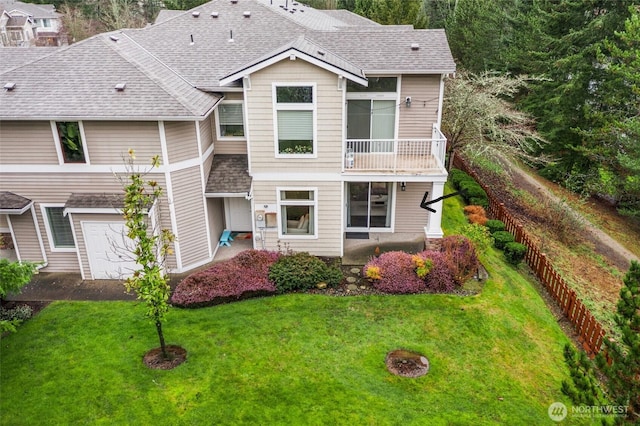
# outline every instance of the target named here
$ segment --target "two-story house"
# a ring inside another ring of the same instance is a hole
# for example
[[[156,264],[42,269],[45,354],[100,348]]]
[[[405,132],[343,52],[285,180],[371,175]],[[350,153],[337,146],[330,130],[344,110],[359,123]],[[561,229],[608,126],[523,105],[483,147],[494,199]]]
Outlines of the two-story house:
[[[134,148],[138,167],[144,167],[153,155],[160,155],[162,164],[149,173],[165,190],[165,196],[151,218],[176,235],[175,254],[168,260],[173,271],[187,271],[213,260],[219,247],[219,238],[224,230],[251,232],[254,248],[275,249],[279,246],[325,256],[344,256],[346,235],[355,232],[365,236],[418,235],[425,239],[441,239],[441,204],[434,204],[435,214],[419,208],[426,191],[430,200],[442,195],[447,173],[443,165],[446,140],[440,132],[444,79],[456,70],[443,30],[415,30],[410,26],[383,26],[346,11],[320,11],[288,0],[215,0],[184,13],[172,14],[148,28],[105,33],[37,58],[25,56],[24,61],[4,66],[0,53],[0,177],[0,231],[11,234],[18,259],[44,262],[46,271],[76,271],[87,279],[109,278],[129,270],[131,263],[113,248],[126,245],[120,214],[122,186],[113,174],[126,174],[127,151]]]
[[[0,0],[0,46],[9,47],[27,47],[35,45],[42,46],[59,46],[66,43],[62,36],[62,14],[55,11],[54,5],[25,3],[15,0]]]

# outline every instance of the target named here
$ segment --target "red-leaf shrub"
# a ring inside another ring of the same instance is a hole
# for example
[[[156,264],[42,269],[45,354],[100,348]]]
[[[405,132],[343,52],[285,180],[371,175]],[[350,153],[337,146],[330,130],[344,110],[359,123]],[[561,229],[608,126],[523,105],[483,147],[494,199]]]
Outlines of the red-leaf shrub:
[[[256,250],[246,250],[229,260],[214,264],[211,268],[191,274],[179,283],[171,298],[171,303],[176,306],[194,308],[214,305],[247,298],[275,294],[276,290],[275,284],[268,279],[269,268],[281,256],[276,252],[272,252]]]
[[[442,238],[441,251],[456,283],[461,285],[474,276],[478,269],[478,261],[474,247],[471,241],[466,237],[459,235],[455,235]]]
[[[442,252],[434,251],[426,251],[419,253],[420,256],[432,261],[432,267],[425,279],[427,289],[434,292],[443,293],[453,292],[456,287],[455,281],[447,262],[445,256]]]
[[[408,253],[399,251],[392,251],[381,254],[378,258],[372,258],[362,270],[366,277],[368,268],[379,268],[380,279],[373,280],[373,287],[378,290],[386,293],[397,294],[405,294],[416,293],[426,290],[425,282],[418,277],[415,272],[415,265],[412,259],[412,255]]]

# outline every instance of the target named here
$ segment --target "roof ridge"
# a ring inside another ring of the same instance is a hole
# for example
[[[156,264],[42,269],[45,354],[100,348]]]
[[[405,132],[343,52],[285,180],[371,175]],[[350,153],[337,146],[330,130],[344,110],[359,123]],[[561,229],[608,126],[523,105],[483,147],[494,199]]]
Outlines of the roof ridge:
[[[187,110],[196,115],[199,113],[196,107],[189,102],[187,102],[178,94],[168,89],[168,83],[152,71],[143,66],[142,61],[132,61],[130,56],[121,50],[116,48],[113,43],[109,43],[106,39],[102,38],[102,42],[113,50],[128,63],[132,65],[150,79],[156,83],[159,88],[181,105]],[[199,89],[187,79],[154,55],[123,31],[118,32],[127,39],[134,46],[141,51],[166,70],[186,84],[192,89],[203,93],[207,93]]]

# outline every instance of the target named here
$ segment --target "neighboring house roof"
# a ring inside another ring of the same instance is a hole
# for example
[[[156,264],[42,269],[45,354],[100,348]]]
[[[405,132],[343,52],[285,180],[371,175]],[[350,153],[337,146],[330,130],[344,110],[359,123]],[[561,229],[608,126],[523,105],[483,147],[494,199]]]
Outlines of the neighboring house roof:
[[[8,191],[0,191],[0,213],[9,214],[21,214],[25,211],[33,204],[32,200]]]
[[[5,26],[8,28],[20,28],[24,27],[27,23],[31,23],[29,17],[25,16],[11,16],[7,21]]]
[[[208,92],[223,92],[236,87],[243,74],[270,65],[269,59],[291,51],[298,52],[301,58],[363,84],[367,75],[402,74],[437,74],[455,72],[455,65],[443,30],[414,30],[411,25],[384,26],[342,11],[323,11],[285,0],[243,0],[234,4],[228,0],[214,0],[186,12],[170,13],[153,25],[142,29],[128,29],[100,35],[59,50],[55,53],[16,67],[1,66],[0,87],[9,82],[16,82],[16,89],[0,91],[0,117],[19,119],[198,119],[203,117],[219,102],[220,96]],[[114,90],[114,85],[126,82],[126,90],[119,92]]]
[[[6,10],[10,15],[17,14],[27,15],[37,19],[48,18],[52,19],[59,18],[63,15],[55,11],[55,5],[43,5],[28,3],[12,0],[0,0],[0,10]]]
[[[238,194],[237,193],[250,194],[252,179],[248,172],[248,159],[247,155],[218,154],[214,156],[212,167],[206,185],[205,194],[208,195]]]
[[[83,118],[106,119],[195,119],[205,117],[220,100],[222,96],[197,90],[180,76],[143,49],[125,35],[112,33],[99,35],[65,48],[60,48],[56,53],[0,74],[0,83],[15,82],[17,87],[10,91],[0,91],[0,117],[18,119],[24,118],[37,119],[79,119]],[[114,89],[117,84],[127,84],[122,92]]]

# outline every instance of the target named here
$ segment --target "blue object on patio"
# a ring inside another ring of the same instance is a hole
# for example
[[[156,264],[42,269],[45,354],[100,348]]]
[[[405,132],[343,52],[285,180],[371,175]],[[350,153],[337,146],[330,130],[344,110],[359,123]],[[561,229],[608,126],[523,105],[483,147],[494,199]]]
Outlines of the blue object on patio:
[[[219,240],[219,245],[222,246],[231,246],[230,241],[233,241],[230,230],[224,230]]]

